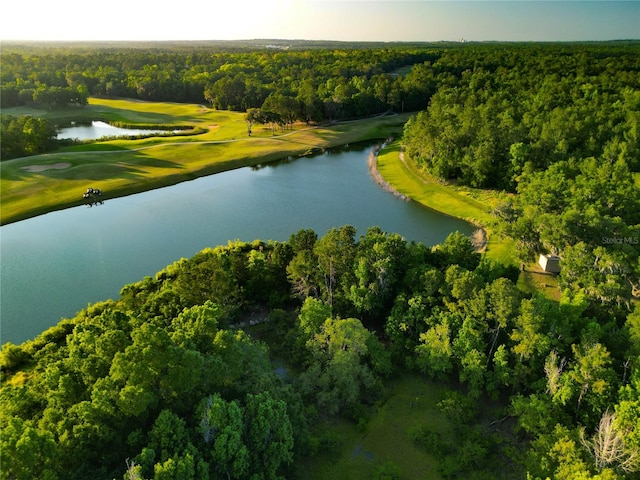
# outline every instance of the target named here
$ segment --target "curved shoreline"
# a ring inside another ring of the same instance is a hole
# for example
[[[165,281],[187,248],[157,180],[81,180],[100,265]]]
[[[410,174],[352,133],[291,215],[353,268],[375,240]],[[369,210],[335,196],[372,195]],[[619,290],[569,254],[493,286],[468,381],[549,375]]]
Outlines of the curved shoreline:
[[[385,180],[378,168],[378,157],[382,149],[394,140],[389,138],[381,144],[371,150],[368,157],[368,172],[379,187],[404,201],[416,201],[428,208],[434,209],[440,213],[466,221],[478,227],[471,236],[471,240],[477,252],[485,252],[488,242],[488,234],[483,225],[476,221],[461,217],[431,206],[398,191],[395,187]],[[126,196],[175,184],[193,178],[186,178],[176,181],[170,177],[164,177],[145,185],[140,185],[136,188],[119,189],[110,191],[108,198],[114,198]],[[28,214],[22,218],[12,219],[8,222],[1,221],[1,225],[6,225],[54,211],[66,209],[78,205],[81,201],[74,201],[69,204],[62,203],[52,208],[48,208]],[[204,169],[208,173],[202,172],[194,177],[205,176],[251,165],[255,163],[245,161],[238,164],[220,164]],[[21,167],[21,169],[33,172],[38,172],[50,169],[60,169],[67,168],[71,164],[61,162],[54,164],[35,164]],[[219,144],[236,142],[240,139],[228,139],[224,140],[197,142],[173,142],[168,145]],[[136,151],[158,147],[168,144],[139,147],[130,151]],[[298,133],[300,131],[294,131],[268,139],[275,140],[283,137]],[[92,153],[114,154],[119,152],[112,150],[90,152]],[[51,153],[23,158],[30,158],[34,159],[51,156]],[[406,166],[403,152],[399,152],[399,160]],[[66,154],[86,154],[86,152],[66,152]],[[257,163],[263,163],[263,160]]]
[[[476,252],[481,253],[485,253],[488,243],[488,234],[486,228],[480,223],[476,221],[471,221],[462,217],[463,220],[467,221],[478,228],[471,234],[471,241],[473,245]],[[400,152],[399,157],[400,161],[406,166],[407,166],[405,157],[404,152]],[[453,215],[456,218],[462,218]],[[445,212],[440,212],[443,213],[450,214]]]
[[[159,162],[174,162],[176,168],[154,175],[149,166],[136,162],[141,157],[115,161],[106,160],[105,167],[121,169],[128,175],[127,168],[136,175],[133,181],[126,181],[125,175],[100,178],[102,184],[96,185],[106,192],[105,199],[116,198],[151,190],[242,167],[266,163],[291,156],[300,156],[341,145],[383,138],[397,133],[403,122],[396,119],[397,115],[385,114],[366,119],[317,125],[270,136],[245,138],[238,136],[223,139],[180,142],[164,142],[124,149],[54,152],[8,160],[2,172],[12,172],[1,178],[3,186],[9,187],[11,179],[24,180],[24,174],[44,175],[48,177],[43,184],[25,184],[19,188],[4,188],[0,206],[0,227],[52,212],[81,205],[83,200],[69,193],[76,188],[75,181],[82,178],[74,173],[66,174],[66,169],[52,170],[51,165],[57,163],[71,163],[70,170],[78,166],[85,168],[74,160],[83,156],[108,159],[110,155],[134,156],[143,151],[151,152],[155,149],[176,148],[172,158],[167,161],[166,154],[157,156]],[[255,147],[240,146],[227,157],[227,151],[213,161],[209,161],[208,145],[239,145],[244,143]],[[198,154],[189,153],[187,163],[180,159],[179,148],[204,149]],[[40,164],[38,173],[21,169]],[[44,191],[51,193],[40,202],[37,197]],[[345,123],[357,125],[355,128],[339,126]],[[85,191],[86,185],[78,184],[79,191]],[[258,139],[264,143],[264,150],[256,143]],[[157,157],[151,153],[149,159],[152,163]],[[65,181],[69,186],[60,187]],[[303,134],[302,140],[296,137]],[[315,130],[321,133],[310,133]]]
[[[408,196],[403,194],[398,191],[383,178],[378,169],[377,164],[377,159],[379,152],[383,149],[386,144],[386,142],[372,149],[368,157],[368,168],[369,172],[376,184],[384,190],[405,201],[411,201],[412,199]]]
[[[489,242],[489,236],[486,227],[476,219],[472,219],[451,213],[452,212],[435,207],[431,204],[412,197],[411,196],[400,192],[384,178],[378,168],[378,159],[379,153],[386,144],[385,144],[372,153],[369,158],[369,169],[372,176],[381,187],[399,197],[408,201],[416,201],[425,207],[456,219],[463,220],[476,227],[476,230],[469,236],[475,251],[479,253],[486,252]],[[404,157],[404,152],[400,151],[397,157],[406,170],[410,170]],[[426,181],[417,175],[414,179],[422,183]]]

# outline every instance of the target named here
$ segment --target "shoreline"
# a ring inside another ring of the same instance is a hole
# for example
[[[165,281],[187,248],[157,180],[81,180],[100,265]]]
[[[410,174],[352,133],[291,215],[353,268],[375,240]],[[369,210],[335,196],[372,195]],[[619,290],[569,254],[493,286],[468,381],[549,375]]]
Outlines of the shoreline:
[[[486,252],[489,241],[488,233],[483,224],[475,220],[456,215],[433,206],[409,195],[401,193],[389,182],[383,176],[378,167],[378,158],[381,151],[395,140],[388,137],[382,144],[373,148],[367,158],[369,173],[377,185],[385,191],[404,201],[415,201],[426,207],[434,210],[442,214],[466,221],[478,228],[469,236],[476,252],[481,253]],[[156,178],[155,182],[134,186],[130,185],[126,188],[119,188],[108,192],[104,199],[109,199],[123,197],[176,184],[194,177],[181,178],[176,181],[174,176]],[[206,176],[252,165],[256,163],[264,163],[264,156],[261,160],[255,159],[218,164],[207,168],[195,175],[195,178]],[[82,200],[74,201],[29,212],[26,215],[12,218],[8,221],[1,220],[0,224],[4,226],[48,213],[74,207],[82,204]],[[69,162],[60,162],[53,164],[35,164],[19,167],[23,170],[34,173],[49,170],[63,170],[72,166]],[[403,165],[408,169],[403,152],[399,152],[398,157]],[[211,141],[205,143],[231,143],[238,140]],[[114,153],[111,151],[98,151],[93,153]],[[154,145],[140,148],[142,149],[158,147]],[[287,136],[298,132],[288,132]]]
[[[384,147],[387,141],[393,141],[393,139],[389,139],[382,144],[382,145],[374,147],[369,154],[368,159],[368,168],[369,172],[376,184],[384,190],[392,194],[396,197],[406,202],[413,201],[410,197],[399,192],[383,178],[378,169],[377,164],[377,158],[379,153]]]
[[[470,235],[470,239],[476,253],[482,253],[486,252],[488,241],[488,234],[486,229],[483,225],[476,221],[470,221],[469,219],[460,217],[447,212],[436,209],[398,191],[395,187],[385,180],[378,168],[378,157],[380,152],[388,143],[392,143],[395,139],[391,138],[385,141],[382,145],[376,147],[369,153],[368,160],[368,166],[369,172],[376,184],[384,190],[392,194],[396,197],[406,202],[415,201],[426,207],[436,211],[439,213],[463,220],[478,228]],[[402,163],[406,165],[403,152],[399,152],[399,157]]]
[[[426,207],[445,215],[463,220],[477,228],[470,236],[475,252],[487,254],[493,259],[506,264],[514,264],[515,244],[510,240],[491,234],[491,218],[492,198],[480,199],[474,194],[441,183],[424,175],[416,166],[410,163],[410,159],[406,159],[400,143],[386,145],[385,151],[378,155],[376,166],[382,178],[397,191]],[[477,194],[482,196],[483,192]]]
[[[386,138],[397,133],[404,123],[403,116],[385,114],[365,119],[309,126],[275,135],[245,137],[232,130],[221,138],[210,138],[208,133],[200,141],[133,144],[128,149],[117,143],[107,150],[99,146],[93,150],[60,151],[9,160],[3,164],[2,193],[0,204],[0,226],[8,225],[49,213],[83,205],[82,194],[86,188],[81,178],[86,178],[91,164],[96,163],[99,172],[92,183],[103,191],[105,200],[127,196],[238,168],[263,164],[293,156],[303,156],[313,152],[346,144]],[[210,126],[214,118],[206,118]]]

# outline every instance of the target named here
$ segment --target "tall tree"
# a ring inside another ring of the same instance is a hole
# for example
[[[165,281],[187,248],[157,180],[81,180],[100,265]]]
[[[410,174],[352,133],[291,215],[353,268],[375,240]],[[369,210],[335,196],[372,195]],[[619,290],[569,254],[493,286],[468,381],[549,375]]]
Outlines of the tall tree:
[[[241,408],[235,401],[228,402],[222,399],[218,393],[203,400],[200,407],[201,412],[200,430],[210,455],[212,473],[217,474],[215,478],[225,476],[229,478],[246,478],[251,468],[249,451],[245,443],[244,432],[244,420]]]
[[[355,415],[365,396],[374,393],[379,380],[370,366],[370,356],[369,347],[372,335],[358,319],[351,318],[347,319],[326,319],[321,330],[308,343],[312,358],[310,365],[301,378],[303,389],[307,394],[313,394],[322,413],[332,415],[340,412]]]
[[[267,392],[247,395],[244,413],[245,421],[245,440],[249,454],[249,460],[252,472],[251,478],[261,480],[278,480],[283,478],[280,474],[283,467],[293,462],[293,453],[294,441],[292,425],[287,412],[287,407],[284,401],[275,399]]]
[[[333,307],[337,297],[340,301],[343,289],[351,284],[354,261],[357,249],[355,239],[356,229],[350,225],[346,225],[337,229],[333,228],[317,241],[314,247],[314,251],[318,259],[318,270],[323,280],[322,297]]]
[[[405,270],[406,244],[405,240],[398,234],[386,234],[378,227],[370,227],[364,236],[360,238],[355,261],[355,283],[351,285],[348,296],[358,311],[376,315],[389,307],[395,296],[397,287],[401,282],[402,276]]]

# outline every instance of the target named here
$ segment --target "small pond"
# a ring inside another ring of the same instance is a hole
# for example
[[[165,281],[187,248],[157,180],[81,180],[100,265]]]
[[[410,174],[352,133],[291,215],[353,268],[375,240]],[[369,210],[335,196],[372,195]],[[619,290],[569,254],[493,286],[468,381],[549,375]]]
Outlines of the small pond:
[[[166,130],[141,129],[123,128],[113,126],[105,122],[99,121],[93,121],[89,124],[76,124],[69,127],[58,128],[57,140],[63,139],[96,140],[103,137],[132,136],[148,134],[171,133],[176,133],[176,131]]]

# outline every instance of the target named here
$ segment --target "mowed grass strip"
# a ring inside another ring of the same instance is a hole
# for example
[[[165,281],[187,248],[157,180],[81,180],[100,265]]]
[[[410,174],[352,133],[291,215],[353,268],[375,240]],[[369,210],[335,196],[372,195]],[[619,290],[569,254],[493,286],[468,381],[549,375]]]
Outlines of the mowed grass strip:
[[[273,131],[266,126],[254,126],[252,136],[248,136],[246,122],[242,113],[212,110],[200,105],[190,105],[119,100],[92,99],[86,109],[72,109],[77,115],[94,119],[149,123],[161,120],[161,124],[187,124],[206,129],[206,133],[190,136],[153,137],[133,140],[109,140],[70,146],[48,154],[27,157],[2,162],[0,172],[0,224],[6,224],[48,212],[83,204],[82,194],[89,187],[102,189],[105,199],[137,193],[236,168],[264,163],[292,156],[304,155],[324,148],[394,135],[401,131],[407,115],[387,116],[316,127],[299,124],[290,129]],[[69,118],[69,111],[62,111],[57,118],[55,112],[47,112],[50,119]],[[67,169],[45,168],[68,163]],[[45,167],[38,172],[24,169],[35,166]],[[27,108],[18,111],[27,114]]]
[[[495,233],[493,227],[496,220],[492,217],[491,212],[499,200],[497,193],[492,191],[445,184],[421,170],[409,159],[403,158],[400,142],[396,141],[382,149],[378,157],[378,168],[383,178],[399,192],[426,206],[439,212],[465,220],[484,228],[487,233],[488,239],[486,254],[493,260],[508,264],[515,264],[515,243],[511,240]]]

